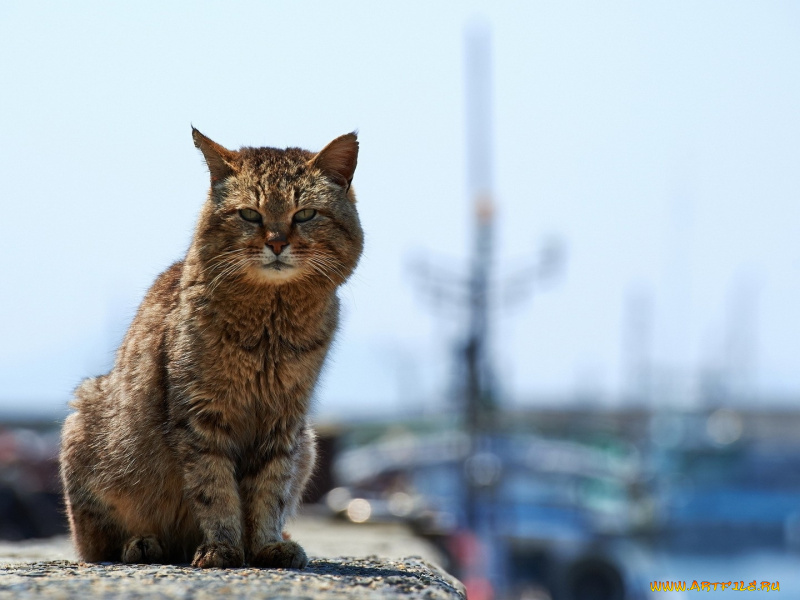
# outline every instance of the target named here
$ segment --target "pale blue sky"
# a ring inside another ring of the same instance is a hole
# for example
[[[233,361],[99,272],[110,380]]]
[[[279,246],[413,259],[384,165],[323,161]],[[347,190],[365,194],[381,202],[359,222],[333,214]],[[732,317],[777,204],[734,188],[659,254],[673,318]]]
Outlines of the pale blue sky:
[[[561,238],[569,249],[566,270],[548,289],[494,324],[495,355],[508,402],[533,403],[543,396],[591,393],[611,401],[624,390],[623,309],[632,292],[651,298],[653,319],[651,354],[658,371],[689,378],[703,365],[725,365],[726,337],[751,340],[745,353],[749,388],[767,395],[798,395],[800,386],[800,110],[800,5],[793,2],[336,2],[69,3],[3,2],[0,6],[0,168],[3,210],[0,219],[0,409],[62,407],[79,379],[108,369],[116,345],[149,283],[186,248],[207,184],[206,168],[191,141],[190,123],[221,144],[321,147],[333,137],[358,128],[362,149],[354,182],[367,239],[366,252],[354,281],[343,291],[345,321],[319,393],[319,412],[333,414],[437,405],[446,387],[454,323],[429,312],[409,276],[408,261],[425,255],[458,266],[468,254],[471,218],[465,186],[463,42],[465,26],[478,16],[491,26],[494,42],[494,145],[500,274],[523,263],[549,235]],[[690,391],[675,403],[692,403]]]

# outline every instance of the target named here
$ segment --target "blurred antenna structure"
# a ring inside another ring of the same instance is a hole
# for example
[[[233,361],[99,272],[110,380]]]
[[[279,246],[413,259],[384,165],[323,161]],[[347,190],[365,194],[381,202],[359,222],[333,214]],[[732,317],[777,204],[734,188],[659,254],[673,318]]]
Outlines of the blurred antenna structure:
[[[731,399],[741,405],[751,402],[755,385],[757,358],[757,333],[758,299],[759,289],[757,280],[741,274],[732,282],[728,295],[727,319],[724,344],[724,371],[726,387]]]
[[[641,286],[635,286],[628,290],[623,316],[623,341],[622,346],[624,374],[622,395],[629,402],[634,404],[643,405],[650,402],[652,391],[652,369],[653,305],[652,294],[648,288]]]
[[[467,187],[474,214],[474,234],[468,275],[425,261],[417,261],[412,266],[412,272],[419,286],[434,307],[446,309],[449,314],[460,316],[466,313],[467,319],[464,336],[456,345],[456,363],[458,367],[457,393],[466,429],[470,439],[469,455],[465,463],[465,498],[464,515],[467,527],[474,531],[479,530],[477,500],[481,490],[496,481],[497,477],[488,477],[487,465],[498,465],[491,457],[492,449],[488,434],[495,430],[495,417],[498,407],[498,398],[490,349],[490,321],[492,290],[499,286],[504,307],[529,297],[536,284],[550,278],[561,269],[562,257],[560,246],[555,243],[549,244],[533,264],[501,282],[494,280],[495,203],[493,197],[493,169],[491,47],[491,29],[484,23],[477,23],[467,29],[465,52],[465,87],[467,146]]]

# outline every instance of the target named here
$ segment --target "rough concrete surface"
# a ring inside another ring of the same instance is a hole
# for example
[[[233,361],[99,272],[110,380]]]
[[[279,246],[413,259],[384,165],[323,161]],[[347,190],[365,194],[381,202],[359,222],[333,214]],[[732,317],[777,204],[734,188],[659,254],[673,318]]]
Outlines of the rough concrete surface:
[[[195,569],[188,566],[155,565],[89,564],[77,562],[68,538],[58,538],[42,541],[0,544],[0,599],[145,598],[152,600],[184,598],[202,600],[207,598],[258,599],[355,599],[418,598],[428,600],[446,600],[465,599],[464,586],[434,564],[441,558],[434,548],[411,534],[401,525],[357,526],[308,516],[298,520],[291,529],[292,536],[305,547],[311,559],[309,566],[303,571],[283,569]]]

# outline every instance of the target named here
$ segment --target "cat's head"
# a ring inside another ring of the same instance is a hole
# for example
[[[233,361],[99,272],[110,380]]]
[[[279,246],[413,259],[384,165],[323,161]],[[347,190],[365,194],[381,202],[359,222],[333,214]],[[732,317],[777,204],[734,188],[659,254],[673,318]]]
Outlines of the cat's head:
[[[363,235],[355,206],[355,197],[351,184],[357,162],[358,142],[355,132],[338,137],[317,153],[295,148],[280,149],[244,147],[237,151],[231,151],[214,142],[193,128],[194,143],[204,155],[211,177],[209,198],[201,214],[195,244],[212,287],[228,281],[248,281],[255,284],[280,285],[303,281],[325,286],[342,284],[355,268],[363,246]]]

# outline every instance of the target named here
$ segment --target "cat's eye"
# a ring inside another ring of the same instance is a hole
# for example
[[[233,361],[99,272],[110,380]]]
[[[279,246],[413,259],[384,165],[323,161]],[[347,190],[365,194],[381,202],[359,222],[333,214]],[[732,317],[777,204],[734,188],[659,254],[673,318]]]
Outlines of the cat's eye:
[[[317,211],[313,209],[305,209],[301,210],[294,214],[293,219],[295,222],[300,223],[305,222],[310,220],[316,216]]]
[[[239,214],[241,218],[249,222],[259,223],[262,221],[262,217],[260,213],[253,209],[245,208],[239,210]]]

